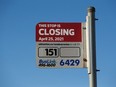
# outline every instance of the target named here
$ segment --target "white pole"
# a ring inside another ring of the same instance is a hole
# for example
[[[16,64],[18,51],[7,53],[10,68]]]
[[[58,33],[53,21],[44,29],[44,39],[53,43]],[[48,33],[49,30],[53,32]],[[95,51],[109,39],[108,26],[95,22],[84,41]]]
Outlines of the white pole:
[[[95,30],[95,8],[93,7],[89,7],[88,10],[88,14],[86,20],[86,47],[87,51],[86,49],[87,53],[87,64],[89,77],[90,83],[90,87],[97,87],[97,83],[96,68],[96,45]]]

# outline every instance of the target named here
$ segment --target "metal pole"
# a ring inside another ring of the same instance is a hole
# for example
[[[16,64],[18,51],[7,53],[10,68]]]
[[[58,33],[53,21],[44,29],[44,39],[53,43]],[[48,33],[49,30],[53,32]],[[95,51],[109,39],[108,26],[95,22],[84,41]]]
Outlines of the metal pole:
[[[93,7],[89,7],[88,9],[88,13],[87,17],[86,26],[87,30],[86,28],[86,42],[87,56],[87,62],[88,60],[87,64],[89,77],[90,85],[90,87],[97,87],[97,83],[96,68],[96,45],[95,30],[95,8]]]

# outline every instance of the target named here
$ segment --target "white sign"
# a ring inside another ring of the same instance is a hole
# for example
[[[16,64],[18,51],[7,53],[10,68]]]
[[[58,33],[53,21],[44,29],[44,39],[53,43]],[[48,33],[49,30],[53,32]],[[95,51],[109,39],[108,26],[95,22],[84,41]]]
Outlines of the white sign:
[[[36,26],[36,63],[38,67],[43,68],[83,68],[83,34],[82,23],[49,23],[44,22],[42,23],[38,23]]]

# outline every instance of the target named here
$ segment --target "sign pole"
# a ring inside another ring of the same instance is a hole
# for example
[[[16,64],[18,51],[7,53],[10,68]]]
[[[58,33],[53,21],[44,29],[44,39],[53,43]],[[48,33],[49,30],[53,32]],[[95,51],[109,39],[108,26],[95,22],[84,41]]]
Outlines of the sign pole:
[[[95,8],[93,7],[89,7],[88,10],[87,18],[86,25],[87,30],[86,31],[86,39],[87,43],[86,41],[87,56],[87,62],[88,60],[87,64],[89,77],[90,83],[90,87],[97,87],[97,83],[96,68],[96,45],[95,30]]]

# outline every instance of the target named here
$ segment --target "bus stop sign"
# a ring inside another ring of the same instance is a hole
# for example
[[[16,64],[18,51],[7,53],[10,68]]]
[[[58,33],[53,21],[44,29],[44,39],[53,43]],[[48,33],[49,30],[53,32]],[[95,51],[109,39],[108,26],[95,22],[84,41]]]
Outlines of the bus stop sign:
[[[83,23],[61,23],[45,22],[41,22],[36,25],[36,63],[38,67],[43,68],[83,68],[83,28],[82,30]]]

